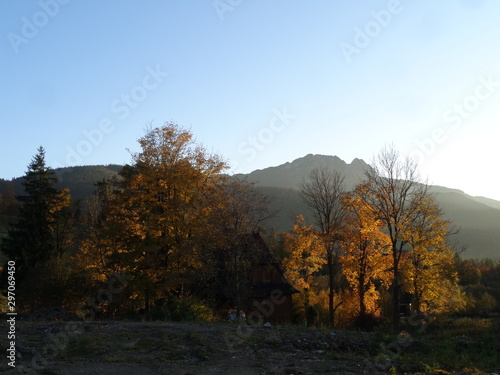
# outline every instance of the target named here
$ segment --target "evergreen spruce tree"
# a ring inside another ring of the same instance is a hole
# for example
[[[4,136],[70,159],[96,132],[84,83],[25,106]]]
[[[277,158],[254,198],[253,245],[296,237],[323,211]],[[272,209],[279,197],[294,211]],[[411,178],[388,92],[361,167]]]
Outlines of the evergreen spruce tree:
[[[15,197],[21,204],[17,222],[13,224],[8,234],[2,245],[2,251],[7,255],[8,259],[16,261],[17,280],[20,284],[29,272],[54,257],[58,251],[54,234],[54,226],[57,221],[57,216],[59,212],[70,204],[70,197],[67,190],[58,191],[55,187],[57,179],[53,170],[45,164],[45,149],[41,146],[28,167],[23,184],[24,188],[24,195]]]

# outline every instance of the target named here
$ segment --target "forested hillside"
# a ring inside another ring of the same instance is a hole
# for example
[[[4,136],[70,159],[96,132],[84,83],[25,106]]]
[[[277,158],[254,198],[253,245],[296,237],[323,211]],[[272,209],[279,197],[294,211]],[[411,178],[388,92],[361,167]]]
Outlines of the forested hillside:
[[[356,159],[349,164],[335,156],[315,155],[311,154],[290,163],[255,171],[247,175],[240,175],[256,183],[257,187],[273,198],[272,204],[273,210],[279,210],[276,216],[269,222],[280,231],[290,230],[295,216],[300,213],[305,214],[306,218],[312,223],[309,211],[299,196],[300,186],[308,177],[311,170],[315,168],[325,167],[329,170],[338,172],[346,176],[345,181],[346,189],[352,189],[356,184],[365,179],[365,171],[371,167],[362,160]],[[459,190],[446,187],[432,186],[430,191],[443,210],[444,216],[455,224],[460,231],[451,239],[457,250],[465,250],[462,256],[472,258],[500,258],[500,237],[497,233],[500,229],[500,202],[482,197],[472,197]]]
[[[247,175],[237,175],[236,177],[245,178],[256,183],[256,188],[271,198],[270,207],[277,214],[267,222],[267,226],[274,227],[279,232],[292,230],[295,215],[303,213],[307,220],[312,223],[312,218],[308,209],[299,196],[300,184],[306,179],[313,168],[324,166],[330,170],[345,174],[345,185],[348,190],[364,179],[364,171],[370,166],[363,161],[355,158],[349,165],[338,157],[319,155],[308,155],[290,163],[253,172]],[[498,233],[500,226],[500,202],[482,197],[472,197],[459,190],[445,187],[432,186],[431,190],[444,212],[444,216],[455,224],[461,230],[452,238],[457,250],[464,250],[463,257],[500,259],[500,237]],[[74,202],[81,201],[82,207],[85,208],[85,201],[95,192],[95,184],[118,174],[123,167],[118,165],[109,165],[105,166],[80,166],[55,169],[58,179],[57,188],[69,188]],[[12,190],[18,196],[22,191],[22,177],[10,181],[0,180],[0,193],[4,199],[14,200]]]

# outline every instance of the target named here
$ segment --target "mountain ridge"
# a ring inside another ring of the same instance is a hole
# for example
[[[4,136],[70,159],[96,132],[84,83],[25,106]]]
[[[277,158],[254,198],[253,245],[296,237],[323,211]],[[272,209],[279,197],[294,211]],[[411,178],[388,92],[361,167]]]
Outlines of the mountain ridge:
[[[308,176],[311,170],[316,167],[325,167],[329,170],[339,172],[345,175],[346,188],[351,189],[364,179],[366,169],[371,167],[362,159],[354,158],[351,163],[347,163],[337,156],[314,154],[309,154],[290,162],[254,171],[247,174],[238,174],[233,176],[247,179],[255,183],[256,188],[273,198],[271,210],[281,210],[276,217],[270,220],[269,225],[276,228],[280,232],[287,232],[293,228],[294,217],[298,214],[303,214],[312,224],[312,217],[306,205],[301,201],[299,193],[300,185]],[[431,191],[444,212],[445,217],[461,228],[461,232],[455,237],[461,246],[469,246],[464,256],[475,258],[500,258],[500,202],[490,198],[471,196],[460,190],[441,186],[431,186]],[[95,189],[95,183],[116,175],[123,166],[110,164],[110,165],[79,166],[54,169],[59,180],[57,187],[69,189],[74,201],[83,201],[92,194]],[[0,180],[0,194],[5,197],[11,189],[16,195],[22,194],[22,177],[10,181],[6,180]]]
[[[336,156],[307,154],[308,155],[280,165],[266,168],[237,176],[246,178],[267,194],[274,197],[273,209],[281,210],[277,217],[271,220],[271,224],[281,231],[289,231],[293,225],[293,218],[298,214],[305,214],[309,210],[301,201],[299,196],[300,184],[306,180],[311,170],[317,167],[325,167],[331,171],[337,171],[345,176],[346,189],[350,190],[357,184],[365,179],[365,170],[372,167],[363,160],[356,158],[349,164]],[[430,191],[442,209],[444,217],[462,230],[454,237],[459,247],[468,247],[465,253],[466,257],[491,258],[500,258],[500,237],[498,233],[500,229],[500,202],[490,198],[470,196],[461,190],[437,185],[430,185]],[[312,223],[312,215],[304,215]]]
[[[279,165],[253,171],[247,174],[237,174],[236,177],[245,177],[256,183],[256,186],[293,187],[298,187],[305,177],[304,170],[309,171],[314,168],[325,167],[329,170],[338,172],[345,176],[345,183],[349,188],[354,186],[361,181],[361,176],[364,176],[364,170],[371,167],[361,159],[355,158],[349,164],[337,156],[317,154],[307,154],[306,156],[298,158],[292,161]]]

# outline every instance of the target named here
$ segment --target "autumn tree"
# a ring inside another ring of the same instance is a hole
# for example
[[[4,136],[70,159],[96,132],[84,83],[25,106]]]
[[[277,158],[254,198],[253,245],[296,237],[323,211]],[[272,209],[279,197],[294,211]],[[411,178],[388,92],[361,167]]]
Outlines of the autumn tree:
[[[459,275],[459,280],[460,284],[464,286],[471,285],[479,284],[481,280],[482,274],[480,270],[477,266],[472,259],[464,259],[456,258],[455,261],[456,265]]]
[[[126,251],[127,246],[122,235],[123,229],[116,217],[116,198],[114,188],[118,183],[117,181],[101,181],[96,184],[96,188],[93,194],[86,200],[87,212],[84,218],[84,234],[76,258],[79,266],[82,271],[88,273],[91,279],[95,283],[104,283],[112,273],[121,273],[125,268],[120,262],[114,261],[114,257]]]
[[[335,283],[335,278],[340,269],[338,260],[339,256],[339,241],[341,238],[341,229],[343,225],[345,213],[342,201],[345,192],[343,187],[344,177],[337,172],[331,172],[324,168],[318,168],[312,170],[307,181],[304,181],[301,185],[301,196],[306,205],[311,209],[315,219],[315,223],[319,231],[324,249],[324,253],[327,260],[329,283],[329,319],[330,325],[334,326],[334,313],[336,307],[334,303]]]
[[[407,219],[417,214],[421,200],[427,193],[427,186],[420,183],[416,163],[410,158],[402,159],[399,153],[394,147],[390,146],[383,149],[374,159],[371,166],[365,173],[367,178],[370,203],[376,210],[376,215],[383,223],[391,242],[389,252],[392,259],[392,278],[391,282],[392,296],[392,318],[394,330],[399,330],[400,322],[400,301],[402,285],[402,275],[401,264],[408,245],[408,238],[404,236],[407,225]]]
[[[226,165],[218,156],[208,154],[203,147],[196,144],[191,133],[175,124],[166,124],[158,128],[148,128],[145,135],[138,141],[142,151],[132,154],[132,165],[125,166],[113,186],[113,194],[107,210],[107,222],[104,228],[113,237],[104,245],[113,247],[101,249],[106,253],[110,250],[117,251],[105,257],[109,268],[122,267],[135,278],[131,285],[137,289],[146,311],[149,311],[152,302],[166,293],[173,292],[178,293],[190,282],[186,277],[189,270],[198,268],[200,247],[195,240],[196,234],[206,223],[206,211],[211,202],[207,202],[205,193],[217,182]]]
[[[149,130],[145,136],[138,141],[143,151],[133,155],[134,164],[129,174],[125,175],[124,185],[126,189],[123,195],[134,215],[133,224],[136,234],[144,240],[147,247],[146,251],[142,250],[141,258],[146,262],[146,267],[155,271],[158,267],[161,271],[157,278],[158,282],[164,283],[167,288],[177,288],[185,282],[182,277],[186,270],[197,265],[197,249],[193,240],[193,233],[205,224],[203,210],[209,203],[204,200],[204,192],[217,181],[220,173],[227,165],[216,155],[210,155],[200,146],[195,144],[191,133],[171,123],[160,128]]]
[[[430,196],[423,196],[416,209],[403,219],[403,238],[409,244],[409,249],[406,255],[403,267],[404,289],[413,295],[414,310],[418,313],[427,313],[438,314],[454,312],[464,307],[464,299],[458,284],[458,274],[455,268],[454,254],[447,244],[447,237],[450,233],[450,222],[444,219],[440,208]]]
[[[297,289],[302,292],[304,313],[307,316],[310,304],[310,289],[317,284],[314,275],[319,272],[326,262],[324,255],[324,248],[317,234],[312,225],[307,226],[302,215],[298,215],[295,219],[294,230],[290,233],[284,233],[283,235],[285,250],[288,254],[284,259],[282,265],[288,281]]]
[[[382,232],[383,222],[378,218],[376,209],[371,204],[368,194],[370,194],[368,184],[360,184],[344,198],[345,208],[347,212],[342,249],[343,253],[342,257],[343,271],[353,290],[357,294],[359,307],[358,323],[362,325],[368,324],[368,315],[374,314],[378,297],[378,293],[375,288],[377,283],[387,286],[390,282],[390,268],[389,249],[391,245],[389,236]]]
[[[201,232],[205,234],[200,239],[205,248],[211,248],[204,252],[205,264],[208,272],[212,271],[222,283],[213,288],[225,291],[227,296],[234,304],[239,312],[242,308],[248,294],[248,282],[251,278],[252,266],[270,254],[261,254],[259,249],[252,245],[252,235],[259,233],[262,229],[263,222],[275,214],[269,208],[270,199],[255,188],[252,182],[234,177],[221,177],[207,196],[210,205],[207,209],[207,224]]]

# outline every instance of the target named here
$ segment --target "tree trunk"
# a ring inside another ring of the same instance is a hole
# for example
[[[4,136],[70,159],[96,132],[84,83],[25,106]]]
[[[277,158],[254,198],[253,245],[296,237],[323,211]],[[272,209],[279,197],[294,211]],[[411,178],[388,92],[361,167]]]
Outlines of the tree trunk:
[[[393,317],[392,315],[393,321],[393,328],[395,332],[400,332],[400,284],[399,265],[397,260],[395,258],[394,265],[394,273],[392,289],[393,295],[392,297],[393,301]]]
[[[304,310],[307,318],[307,313],[309,306],[309,300],[310,302],[309,295],[309,288],[304,288],[304,292],[303,290],[304,296]]]
[[[148,287],[146,287],[145,292],[145,298],[144,310],[145,315],[144,318],[147,322],[148,321],[150,320],[150,291]]]
[[[415,277],[414,286],[414,309],[419,316],[420,316],[421,312],[421,302],[420,304],[421,299],[420,295],[421,295],[420,291],[417,284],[418,284]]]
[[[312,314],[312,307],[310,306],[309,289],[310,288],[304,288],[304,310],[305,316],[306,326],[309,327],[313,326],[315,323],[314,314]]]
[[[358,288],[359,286],[358,294],[360,310],[359,312],[360,322],[362,322],[366,315],[366,308],[364,298],[365,293],[364,290],[364,283],[363,278],[361,278],[359,284]]]
[[[329,250],[328,248],[328,257],[327,257],[329,276],[329,323],[332,328],[334,327],[334,270],[333,259],[330,248]]]
[[[235,295],[236,311],[238,322],[241,322],[242,320],[240,313],[242,309],[242,300],[241,296],[242,292],[240,274],[240,266],[239,257],[237,254],[234,258],[235,282]]]

